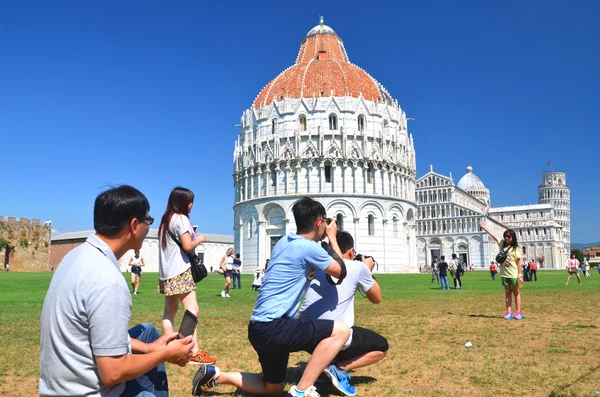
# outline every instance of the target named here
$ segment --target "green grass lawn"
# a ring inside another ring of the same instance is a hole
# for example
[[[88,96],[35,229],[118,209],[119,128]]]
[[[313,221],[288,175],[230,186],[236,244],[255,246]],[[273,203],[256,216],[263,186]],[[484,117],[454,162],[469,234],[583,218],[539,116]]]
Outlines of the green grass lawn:
[[[373,305],[359,295],[356,300],[356,324],[376,330],[387,337],[391,347],[389,357],[374,366],[357,370],[353,375],[353,382],[362,396],[434,396],[457,395],[482,396],[509,395],[542,396],[587,396],[600,389],[600,275],[596,272],[579,287],[575,278],[565,287],[566,271],[538,271],[539,281],[525,284],[522,290],[524,321],[502,320],[504,292],[499,280],[492,281],[488,272],[465,273],[463,290],[442,291],[431,287],[429,275],[377,275],[385,300],[379,305]],[[48,273],[0,273],[0,396],[36,396],[39,367],[39,321],[44,297],[52,275]],[[249,274],[242,277],[243,290],[231,290],[231,299],[219,297],[223,282],[223,276],[211,275],[199,284],[198,297],[200,308],[199,334],[204,348],[218,359],[218,364],[225,370],[260,371],[257,358],[247,339],[247,324],[256,296],[250,289],[252,278]],[[156,293],[157,274],[144,274],[139,295],[133,296],[132,325],[141,322],[152,322],[159,328],[164,302],[162,296]],[[171,396],[188,396],[195,367],[180,368],[168,365]],[[292,384],[298,380],[309,356],[304,353],[293,354],[288,365],[288,381]],[[218,386],[214,395],[237,396],[231,386]],[[335,395],[327,385],[317,385],[322,396]],[[470,350],[463,346],[469,340],[476,346]],[[180,322],[181,310],[175,323]]]

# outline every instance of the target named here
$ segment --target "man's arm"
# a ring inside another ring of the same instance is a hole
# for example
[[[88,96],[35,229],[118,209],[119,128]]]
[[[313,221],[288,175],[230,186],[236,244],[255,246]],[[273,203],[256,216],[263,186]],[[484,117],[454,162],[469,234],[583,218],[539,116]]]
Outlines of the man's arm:
[[[365,291],[364,291],[367,297],[371,303],[378,304],[382,301],[382,294],[381,289],[376,279],[373,278],[372,273],[375,263],[373,257],[363,257],[362,261],[366,266],[369,272],[365,275],[368,279],[373,281],[372,287]]]
[[[175,339],[178,333],[174,333],[163,337],[151,344],[147,344],[131,338],[132,351],[140,353],[149,352],[145,354],[127,354],[119,356],[95,356],[99,372],[103,383],[107,386],[111,386],[122,383],[136,378],[162,363],[169,362],[182,366],[186,365],[189,359],[189,355],[193,345],[192,336],[182,339]]]
[[[326,226],[326,234],[328,238],[330,247],[339,259],[334,258],[331,263],[324,271],[328,275],[335,277],[339,279],[345,277],[345,265],[341,257],[342,255],[336,238],[337,230],[337,225],[334,219]]]

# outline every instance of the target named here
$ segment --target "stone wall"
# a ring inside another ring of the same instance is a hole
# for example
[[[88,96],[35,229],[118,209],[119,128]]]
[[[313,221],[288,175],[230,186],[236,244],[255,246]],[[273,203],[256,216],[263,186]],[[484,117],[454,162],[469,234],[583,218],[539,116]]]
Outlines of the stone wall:
[[[9,261],[11,271],[48,271],[50,268],[50,247],[51,227],[47,226],[41,225],[39,220],[35,219],[31,220],[24,218],[18,219],[14,217],[6,217],[0,216],[0,239],[6,240],[10,248]],[[6,248],[0,250],[0,263],[4,269],[6,258]]]

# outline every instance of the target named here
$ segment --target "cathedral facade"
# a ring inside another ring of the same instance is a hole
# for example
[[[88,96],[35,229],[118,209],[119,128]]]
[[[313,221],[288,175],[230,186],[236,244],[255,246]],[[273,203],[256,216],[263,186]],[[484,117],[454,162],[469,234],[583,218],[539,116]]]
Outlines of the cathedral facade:
[[[465,174],[455,186],[452,176],[445,176],[434,172],[431,166],[430,172],[417,179],[416,199],[418,204],[417,217],[417,242],[418,262],[421,267],[431,263],[434,256],[445,255],[448,259],[455,252],[463,263],[473,264],[474,268],[487,268],[498,252],[498,246],[485,232],[481,231],[477,223],[479,218],[484,219],[487,228],[500,238],[506,229],[515,229],[522,259],[535,260],[541,268],[563,269],[570,252],[570,191],[566,183],[566,174],[562,172],[547,172],[542,174],[542,183],[538,189],[538,204],[502,207],[493,207],[489,191],[482,182],[473,172],[473,168],[468,166]]]
[[[240,123],[240,131],[234,148],[234,249],[241,254],[245,272],[249,272],[269,258],[272,248],[281,237],[296,230],[291,207],[302,196],[310,196],[323,203],[329,216],[335,218],[340,228],[354,235],[356,252],[374,256],[379,265],[378,272],[417,272],[415,180],[416,164],[413,138],[407,129],[407,117],[398,103],[381,84],[361,68],[351,63],[341,38],[321,20],[320,24],[309,31],[302,41],[295,63],[266,85],[256,98],[250,109],[243,112]]]

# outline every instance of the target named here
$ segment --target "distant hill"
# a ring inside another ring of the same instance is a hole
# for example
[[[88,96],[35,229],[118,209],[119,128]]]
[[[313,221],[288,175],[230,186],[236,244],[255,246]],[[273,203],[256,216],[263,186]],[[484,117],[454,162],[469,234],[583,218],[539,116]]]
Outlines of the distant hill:
[[[599,242],[591,243],[571,243],[571,248],[576,249],[578,249],[582,251],[584,250],[584,247],[592,247],[599,246],[600,244],[600,240]]]

